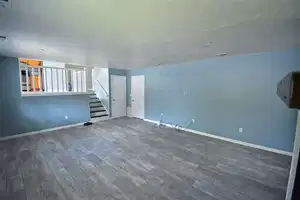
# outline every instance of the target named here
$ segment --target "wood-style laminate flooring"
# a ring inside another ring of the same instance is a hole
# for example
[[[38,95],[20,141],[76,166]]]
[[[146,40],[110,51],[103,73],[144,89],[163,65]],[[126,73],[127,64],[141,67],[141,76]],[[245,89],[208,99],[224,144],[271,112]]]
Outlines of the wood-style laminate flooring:
[[[0,142],[0,200],[102,200],[115,199],[126,200],[130,199],[137,200],[151,199],[156,200],[189,200],[284,200],[291,159],[290,157],[238,145],[194,134],[163,127],[159,128],[153,124],[136,119],[120,118],[96,123],[87,127],[82,126],[9,140]]]

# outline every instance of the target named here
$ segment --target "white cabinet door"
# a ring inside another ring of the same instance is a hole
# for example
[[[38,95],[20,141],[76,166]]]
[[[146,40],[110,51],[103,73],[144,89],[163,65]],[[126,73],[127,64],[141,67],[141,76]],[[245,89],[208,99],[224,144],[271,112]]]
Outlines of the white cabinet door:
[[[112,107],[111,105],[112,111],[112,117],[119,117],[126,116],[126,77],[124,76],[119,76],[111,75],[111,99]]]
[[[132,116],[137,118],[144,119],[145,111],[145,91],[145,76],[141,75],[137,76],[132,76],[131,79],[131,108]]]

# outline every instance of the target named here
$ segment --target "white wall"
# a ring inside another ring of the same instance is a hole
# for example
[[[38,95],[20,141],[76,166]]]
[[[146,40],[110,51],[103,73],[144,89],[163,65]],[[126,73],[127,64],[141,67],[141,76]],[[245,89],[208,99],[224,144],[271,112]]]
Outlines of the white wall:
[[[287,191],[286,200],[291,200],[295,179],[297,169],[297,165],[299,157],[300,145],[300,111],[298,111],[297,125],[295,138],[293,154],[292,162],[291,167],[289,179]]]
[[[109,96],[110,92],[109,87],[109,69],[107,68],[103,68],[95,67],[92,74],[93,78],[93,88],[98,97],[102,102],[107,111],[110,113],[109,107],[110,109],[109,102]],[[101,83],[102,87],[100,85]]]

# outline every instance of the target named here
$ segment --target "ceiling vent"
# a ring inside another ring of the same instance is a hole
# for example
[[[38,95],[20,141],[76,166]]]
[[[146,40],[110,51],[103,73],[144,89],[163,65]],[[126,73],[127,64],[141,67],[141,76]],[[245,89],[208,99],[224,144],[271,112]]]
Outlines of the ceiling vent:
[[[11,8],[11,4],[12,6],[11,1],[11,0],[0,0],[0,8]]]

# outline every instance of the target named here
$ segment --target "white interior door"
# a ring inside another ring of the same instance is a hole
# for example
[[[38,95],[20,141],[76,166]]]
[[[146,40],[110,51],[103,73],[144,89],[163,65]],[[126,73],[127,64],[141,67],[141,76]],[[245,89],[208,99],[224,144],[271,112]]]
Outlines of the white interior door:
[[[112,112],[112,117],[119,117],[126,116],[126,77],[124,76],[117,76],[111,75],[111,100],[112,106],[111,104]]]
[[[138,118],[144,119],[145,115],[145,91],[145,76],[141,75],[137,76],[132,76],[131,79],[131,108],[132,116]]]

